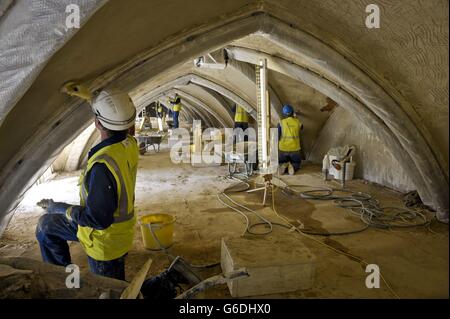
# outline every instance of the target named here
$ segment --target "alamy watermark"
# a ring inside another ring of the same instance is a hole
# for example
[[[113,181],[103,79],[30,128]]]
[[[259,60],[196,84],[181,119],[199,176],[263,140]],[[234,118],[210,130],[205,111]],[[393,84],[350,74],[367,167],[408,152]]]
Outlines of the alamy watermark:
[[[374,4],[369,4],[368,6],[367,4],[365,11],[370,14],[368,14],[365,21],[365,24],[368,29],[372,29],[374,28],[379,29],[380,27],[380,9],[378,5]]]
[[[380,270],[378,265],[374,264],[367,264],[365,272],[370,274],[366,276],[365,284],[368,289],[379,288],[380,288]]]
[[[70,4],[66,6],[65,12],[68,13],[68,14],[65,21],[66,27],[68,29],[76,28],[79,29],[80,27],[80,7],[76,4]]]
[[[66,6],[65,12],[68,14],[65,22],[67,29],[80,28],[80,9],[79,5],[75,4],[70,4]],[[368,14],[365,20],[365,24],[368,29],[376,28],[376,29],[380,28],[380,9],[378,5],[374,4],[370,4],[366,6],[365,11]]]
[[[66,273],[70,273],[69,274],[66,278],[65,283],[67,288],[71,289],[76,288],[80,288],[80,271],[79,267],[75,264],[70,264],[66,266]]]
[[[244,130],[241,128],[226,128],[222,129],[214,128],[208,128],[202,131],[201,128],[201,121],[194,121],[192,134],[186,128],[179,128],[173,129],[169,139],[170,157],[173,163],[177,164],[181,163],[206,164],[239,163],[247,163],[251,164],[257,162],[257,132],[254,128],[250,127]],[[271,128],[268,143],[269,149],[274,150],[278,148],[278,128]]]

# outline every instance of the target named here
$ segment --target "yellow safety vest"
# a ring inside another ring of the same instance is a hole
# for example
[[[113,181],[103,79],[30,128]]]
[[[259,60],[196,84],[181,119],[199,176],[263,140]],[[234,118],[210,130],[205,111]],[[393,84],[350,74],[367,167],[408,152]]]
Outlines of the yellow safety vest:
[[[302,125],[302,124],[297,118],[289,117],[281,121],[282,136],[279,142],[279,150],[286,152],[290,152],[299,151],[301,147],[300,144],[300,140],[299,131]]]
[[[177,111],[177,112],[181,111],[182,107],[181,103],[177,104],[176,103],[173,107],[173,111]]]
[[[238,105],[236,106],[235,119],[234,117],[235,122],[248,122],[248,115],[246,110],[242,107]]]
[[[106,165],[114,177],[117,185],[118,206],[114,214],[114,223],[107,228],[103,230],[94,229],[90,227],[78,226],[77,236],[82,246],[88,255],[96,260],[105,261],[116,259],[122,256],[131,249],[134,237],[134,228],[136,220],[134,211],[135,188],[138,160],[138,148],[137,143],[134,137],[128,135],[126,139],[121,142],[104,147],[94,154],[88,161],[87,167],[80,178],[80,205],[85,206],[88,194],[87,181],[85,178],[95,163],[102,163]]]
[[[163,109],[162,106],[159,106],[157,109],[158,112],[161,113],[162,113]]]

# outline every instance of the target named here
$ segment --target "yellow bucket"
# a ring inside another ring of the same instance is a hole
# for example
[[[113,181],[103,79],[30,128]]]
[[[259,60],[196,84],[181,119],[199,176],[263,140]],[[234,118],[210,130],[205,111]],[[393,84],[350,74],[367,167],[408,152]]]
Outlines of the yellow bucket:
[[[176,218],[173,216],[165,214],[150,214],[144,216],[139,219],[139,223],[141,228],[142,236],[145,248],[152,250],[159,250],[169,248],[173,243],[173,233],[174,225]]]

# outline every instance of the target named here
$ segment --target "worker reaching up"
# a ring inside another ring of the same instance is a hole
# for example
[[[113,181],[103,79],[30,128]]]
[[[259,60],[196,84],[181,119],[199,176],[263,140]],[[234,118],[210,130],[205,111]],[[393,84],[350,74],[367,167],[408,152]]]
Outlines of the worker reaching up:
[[[169,100],[170,104],[172,105],[173,121],[173,128],[178,128],[179,126],[179,114],[182,108],[181,99],[176,93],[174,97],[174,98]]]
[[[300,140],[300,133],[303,128],[303,124],[294,115],[294,110],[292,106],[285,104],[282,111],[284,118],[278,126],[279,140],[279,162],[280,168],[279,170],[280,174],[284,174],[287,168],[290,175],[292,175],[300,168],[301,162],[301,158],[300,151],[301,147]]]

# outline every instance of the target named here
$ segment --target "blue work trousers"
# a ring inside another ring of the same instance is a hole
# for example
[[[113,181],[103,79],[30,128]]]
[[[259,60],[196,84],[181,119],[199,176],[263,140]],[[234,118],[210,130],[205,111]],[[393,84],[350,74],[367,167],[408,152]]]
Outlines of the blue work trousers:
[[[284,152],[280,150],[279,151],[279,163],[280,165],[284,163],[291,163],[295,171],[299,170],[301,166],[301,158],[300,151],[290,152]]]
[[[62,266],[66,266],[71,264],[71,258],[69,248],[67,241],[78,241],[77,234],[78,225],[74,222],[69,220],[64,214],[58,213],[42,215],[38,222],[36,230],[36,237],[39,243],[40,248],[43,261],[49,263]],[[90,271],[96,274],[121,280],[125,280],[125,256],[109,261],[98,261],[88,256],[88,262]]]
[[[245,134],[245,130],[249,127],[248,122],[235,122],[234,127],[235,128],[241,128],[244,132]],[[239,140],[237,136],[235,134],[233,141],[234,143],[238,142],[242,142],[242,140]],[[244,137],[243,141],[246,142],[248,141],[248,136],[246,135],[244,135]]]
[[[175,128],[179,128],[179,111],[173,111],[173,126],[174,130]]]

